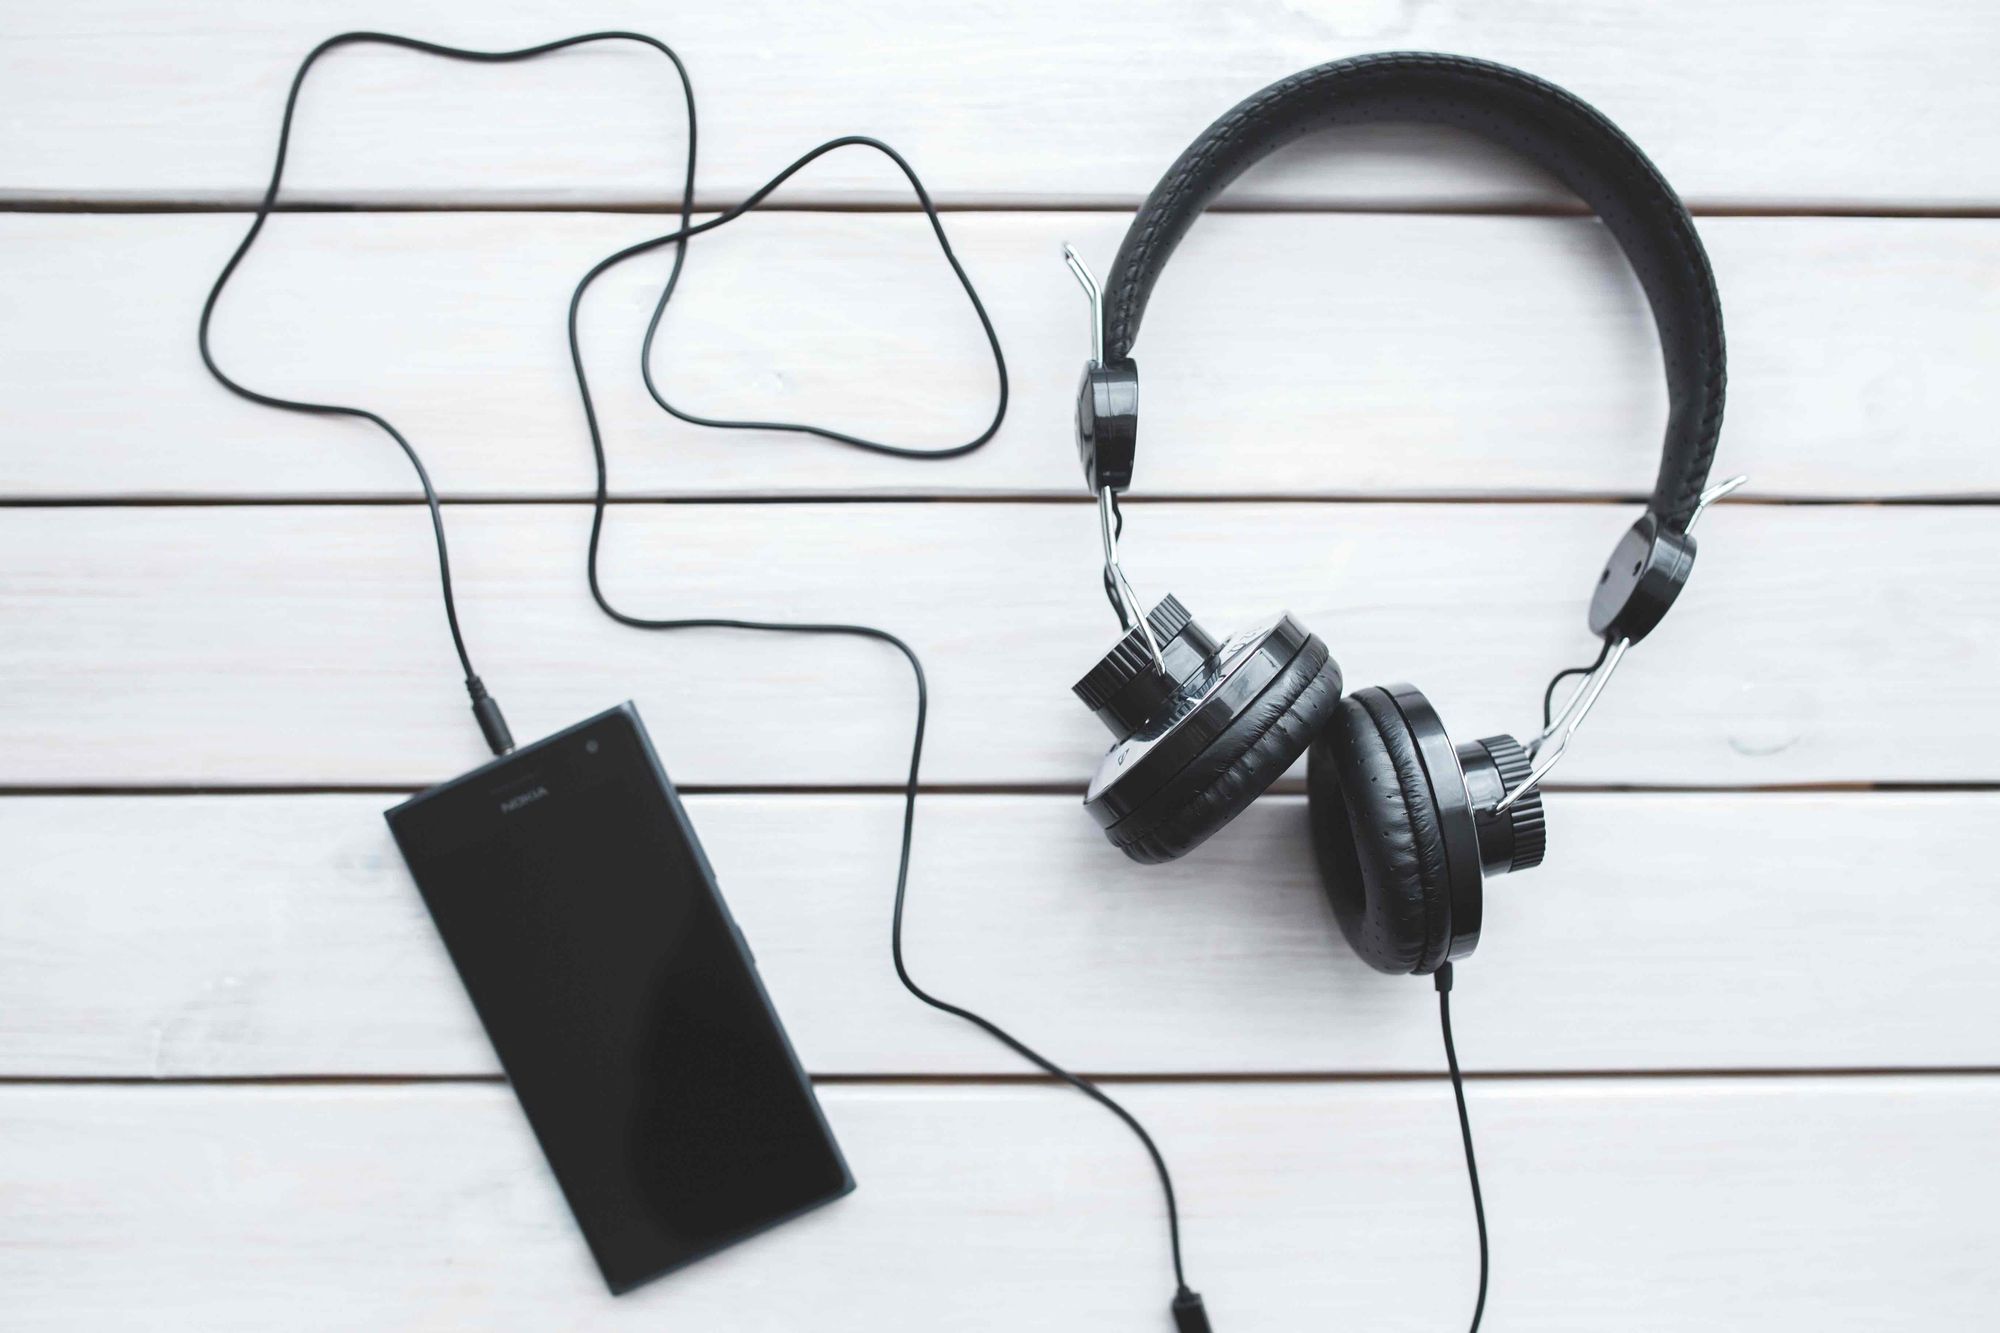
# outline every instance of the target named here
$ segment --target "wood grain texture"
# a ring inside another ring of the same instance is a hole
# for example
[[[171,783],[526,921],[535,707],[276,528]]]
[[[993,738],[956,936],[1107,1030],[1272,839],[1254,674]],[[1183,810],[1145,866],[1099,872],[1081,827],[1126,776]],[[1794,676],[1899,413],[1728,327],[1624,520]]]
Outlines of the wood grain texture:
[[[1470,0],[1327,2],[1250,9],[1186,1],[943,7],[896,0],[813,7],[760,2],[661,9],[638,0],[603,0],[590,22],[654,32],[682,49],[702,97],[703,197],[737,199],[812,143],[836,133],[874,133],[898,145],[946,202],[1135,203],[1202,127],[1253,90],[1305,66],[1367,51],[1414,48],[1464,52],[1518,65],[1570,88],[1619,122],[1698,206],[1992,206],[2000,197],[2000,132],[1986,88],[2000,39],[1983,7],[1946,1],[1830,0],[1803,20],[1796,6],[1690,0],[1672,6],[1607,3],[1495,6]],[[82,0],[56,7],[14,6],[0,48],[0,86],[33,127],[0,143],[0,181],[11,199],[249,202],[263,188],[285,86],[308,48],[336,30],[371,25],[442,41],[502,48],[551,39],[582,24],[542,4],[424,0],[360,7],[336,0],[244,7],[213,1]],[[681,172],[682,109],[663,60],[638,48],[582,52],[507,70],[456,65],[395,51],[343,51],[317,71],[305,98],[291,181],[302,201],[665,203]],[[1512,161],[1419,134],[1382,131],[1307,144],[1241,184],[1237,199],[1262,203],[1547,203],[1562,192]],[[803,199],[905,203],[905,188],[885,162],[859,157],[820,166],[793,193]]]
[[[1156,1190],[1143,1156],[1118,1124],[1071,1092],[1050,1088],[830,1087],[822,1097],[861,1185],[851,1198],[622,1300],[607,1297],[507,1090],[492,1085],[358,1088],[0,1088],[0,1194],[26,1205],[0,1210],[0,1269],[12,1329],[430,1327],[725,1330],[1036,1329],[1155,1333],[1172,1289]],[[1908,1324],[1957,1332],[1985,1328],[2000,1284],[1988,1259],[2000,1237],[1990,1206],[2000,1167],[1982,1147],[2000,1104],[2000,1079],[1477,1082],[1469,1091],[1498,1229],[1489,1330],[1871,1330]],[[1433,1081],[1387,1085],[1135,1086],[1119,1089],[1161,1136],[1188,1210],[1190,1275],[1222,1328],[1455,1326],[1467,1316],[1475,1273],[1471,1223],[1447,1090]]]
[[[1720,466],[1797,505],[1731,504],[1704,524],[1701,574],[1670,625],[1635,655],[1560,774],[1545,868],[1493,884],[1483,949],[1461,972],[1456,1008],[1498,1257],[1488,1331],[1986,1329],[2000,1294],[1993,969],[1957,941],[1988,912],[1996,791],[1819,791],[1852,783],[1999,785],[2000,576],[1992,559],[2000,220],[1878,215],[2000,211],[1995,13],[1957,0],[1478,4],[1463,0],[941,5],[603,2],[583,21],[537,3],[77,0],[0,15],[0,208],[165,208],[158,214],[0,212],[0,1142],[0,1320],[9,1330],[386,1328],[1157,1332],[1171,1287],[1154,1180],[1126,1132],[1074,1093],[1020,1082],[1004,1050],[903,994],[887,967],[888,911],[912,698],[906,666],[878,644],[624,631],[591,608],[582,578],[590,462],[565,364],[562,304],[587,263],[669,223],[660,213],[350,212],[281,217],[222,308],[217,351],[253,386],[374,406],[408,429],[452,498],[447,517],[472,653],[524,738],[636,696],[695,819],[862,1184],[854,1198],[626,1300],[606,1296],[508,1089],[486,1043],[379,818],[393,797],[481,759],[444,632],[424,514],[412,496],[403,460],[369,429],[253,409],[205,378],[192,342],[199,301],[245,224],[263,186],[286,80],[313,41],[354,26],[502,47],[589,23],[654,31],[684,51],[703,97],[701,199],[720,207],[829,133],[880,134],[923,172],[1006,343],[1016,401],[990,450],[935,468],[672,423],[644,398],[633,361],[662,264],[648,260],[604,282],[583,326],[622,498],[608,527],[607,591],[634,612],[861,619],[907,634],[931,669],[933,733],[915,844],[908,945],[917,975],[1087,1070],[1166,1077],[1118,1085],[1175,1164],[1195,1279],[1223,1328],[1463,1326],[1474,1279],[1472,1229],[1429,986],[1368,974],[1340,945],[1315,881],[1296,781],[1182,864],[1131,867],[1075,807],[1103,739],[1065,689],[1110,640],[1068,421],[1086,323],[1058,242],[1105,266],[1132,209],[1190,137],[1243,94],[1310,63],[1380,48],[1462,49],[1570,86],[1629,130],[1699,211],[1729,317],[1732,395]],[[1545,175],[1452,133],[1386,128],[1309,140],[1250,173],[1183,247],[1147,324],[1145,446],[1125,554],[1143,593],[1175,592],[1224,631],[1288,605],[1328,639],[1354,685],[1414,677],[1461,739],[1528,726],[1546,674],[1588,654],[1580,603],[1652,469],[1665,396],[1645,303],[1604,233]],[[696,250],[658,365],[697,411],[813,419],[930,445],[977,431],[994,388],[977,328],[889,165],[843,153]],[[327,61],[304,98],[287,197],[313,206],[662,208],[681,172],[679,99],[657,55],[600,49],[503,71],[358,50]],[[273,784],[380,791],[233,794]]]
[[[1637,284],[1598,223],[1564,218],[1226,214],[1206,218],[1182,249],[1151,310],[1140,350],[1146,397],[1137,495],[1633,495],[1650,490],[1666,408],[1656,335]],[[560,322],[571,285],[592,261],[665,225],[655,216],[460,213],[284,216],[267,229],[219,311],[215,349],[224,366],[251,387],[376,408],[406,430],[448,497],[583,496],[592,476]],[[1750,473],[1759,494],[1840,498],[2000,495],[2000,454],[1989,446],[2000,386],[1984,368],[2000,361],[2000,222],[1947,220],[1710,218],[1702,222],[1728,312],[1731,399],[1719,467]],[[193,351],[193,319],[244,217],[0,215],[0,243],[15,261],[0,331],[0,411],[17,445],[0,451],[0,497],[410,497],[417,488],[390,441],[357,424],[284,415],[234,399],[205,374]],[[655,362],[670,394],[705,415],[811,420],[909,445],[934,448],[972,438],[991,417],[996,383],[984,340],[921,218],[904,214],[775,213],[699,241]],[[948,218],[949,233],[988,302],[1012,369],[1013,407],[1000,436],[979,455],[926,466],[787,436],[720,433],[673,422],[646,397],[637,369],[640,338],[665,265],[641,259],[604,279],[585,308],[585,348],[623,495],[935,492],[1077,494],[1071,395],[1087,345],[1085,307],[1057,253],[1067,239],[1105,268],[1127,221],[1113,214],[967,213]]]
[[[1977,951],[1937,949],[1990,901],[1992,883],[1973,873],[2000,805],[1995,794],[1553,794],[1552,851],[1545,868],[1490,884],[1486,940],[1460,976],[1459,1040],[1469,1062],[1483,1071],[2000,1065],[1991,1025],[1952,1023],[1945,1016],[1993,1011],[2000,987]],[[0,839],[15,870],[0,887],[0,1076],[496,1075],[497,1066],[379,816],[388,796],[0,798]],[[1193,859],[1141,868],[1112,853],[1070,797],[931,796],[920,805],[906,942],[916,976],[1084,1069],[1128,1073],[1435,1071],[1440,1064],[1431,986],[1369,973],[1339,941],[1310,859],[1303,798],[1268,798]],[[818,1074],[1023,1073],[1026,1066],[969,1027],[917,1005],[890,974],[886,934],[901,803],[888,796],[695,795],[689,809],[804,1062]]]
[[[444,632],[425,511],[408,506],[14,509],[0,519],[0,784],[430,784],[483,757]],[[1992,676],[2000,654],[2000,576],[1990,558],[1992,519],[1983,509],[1728,506],[1704,525],[1702,567],[1670,623],[1636,652],[1559,774],[1568,783],[1733,785],[1994,780]],[[619,505],[609,517],[603,555],[607,595],[633,613],[860,620],[902,632],[928,660],[934,696],[924,775],[935,784],[1083,784],[1105,737],[1066,688],[1115,637],[1098,581],[1097,530],[1088,504]],[[1285,605],[1328,638],[1352,685],[1415,678],[1462,739],[1531,724],[1547,674],[1590,653],[1582,609],[1589,582],[1632,511],[1604,505],[1161,504],[1129,509],[1126,566],[1151,597],[1172,590],[1219,632],[1248,628]],[[544,734],[630,696],[642,705],[675,780],[689,786],[900,784],[907,764],[913,697],[907,666],[881,644],[707,632],[662,637],[616,626],[592,607],[582,582],[587,506],[450,506],[455,574],[474,658],[522,737]]]

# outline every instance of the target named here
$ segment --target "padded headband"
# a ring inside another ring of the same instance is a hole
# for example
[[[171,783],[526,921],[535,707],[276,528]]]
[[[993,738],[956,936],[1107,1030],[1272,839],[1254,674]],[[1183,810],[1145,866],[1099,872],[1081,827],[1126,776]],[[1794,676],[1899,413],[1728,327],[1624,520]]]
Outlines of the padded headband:
[[[1414,122],[1455,126],[1513,149],[1553,173],[1598,215],[1618,242],[1648,295],[1662,345],[1671,406],[1651,508],[1669,529],[1684,532],[1704,487],[1718,437],[1724,401],[1725,355],[1719,300],[1706,255],[1683,203],[1637,146],[1599,112],[1565,90],[1513,68],[1463,57],[1424,53],[1384,53],[1331,62],[1293,75],[1255,94],[1221,117],[1183,153],[1141,206],[1121,245],[1105,291],[1106,357],[1114,362],[1128,357],[1153,286],[1178,243],[1204,209],[1247,168],[1305,134],[1342,124]]]

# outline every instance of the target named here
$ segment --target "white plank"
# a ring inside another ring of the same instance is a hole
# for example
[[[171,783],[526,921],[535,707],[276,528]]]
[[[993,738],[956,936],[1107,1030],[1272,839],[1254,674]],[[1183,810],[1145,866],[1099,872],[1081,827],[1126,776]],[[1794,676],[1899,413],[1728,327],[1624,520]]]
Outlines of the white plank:
[[[0,525],[0,784],[427,784],[482,757],[444,630],[425,511],[407,506],[11,509]],[[1733,506],[1703,527],[1703,564],[1670,623],[1635,653],[1559,775],[1570,783],[1726,785],[1850,781],[1993,781],[2000,599],[1989,515],[1980,509]],[[1084,783],[1106,741],[1067,687],[1116,636],[1098,581],[1096,524],[1087,503],[1055,504],[620,505],[610,517],[603,553],[607,595],[635,613],[861,620],[899,630],[928,658],[935,693],[925,775],[933,783]],[[1247,628],[1285,605],[1326,635],[1352,684],[1415,678],[1463,739],[1532,723],[1547,673],[1589,653],[1583,598],[1631,510],[1604,505],[1156,504],[1129,510],[1126,567],[1152,597],[1173,590],[1219,633]],[[545,733],[629,696],[640,701],[676,779],[686,785],[899,784],[906,766],[913,693],[905,664],[880,644],[724,634],[649,635],[612,624],[590,604],[581,579],[588,507],[472,505],[448,513],[464,621],[477,663],[523,738]]]
[[[1235,214],[1208,218],[1190,239],[1153,307],[1141,349],[1146,394],[1139,494],[1634,495],[1650,486],[1666,409],[1655,334],[1641,294],[1600,226],[1579,219]],[[592,477],[560,324],[571,284],[594,259],[663,227],[658,217],[530,214],[288,215],[269,227],[217,318],[217,354],[244,383],[280,393],[374,406],[411,435],[448,496],[584,495]],[[2000,494],[2000,454],[1989,446],[2000,386],[1986,368],[2000,361],[2000,224],[1988,220],[1705,219],[1729,322],[1730,402],[1720,464],[1751,475],[1762,494],[1843,497]],[[410,496],[415,485],[399,452],[369,427],[276,414],[231,397],[207,377],[193,351],[193,321],[216,270],[242,233],[242,215],[92,216],[0,215],[14,274],[0,326],[0,390],[16,445],[0,452],[0,496]],[[709,415],[809,419],[922,447],[968,440],[989,420],[996,386],[983,338],[920,217],[786,212],[707,237],[694,252],[658,362],[670,393]],[[988,300],[1010,362],[1014,401],[1004,431],[982,454],[924,466],[791,437],[724,434],[675,423],[648,400],[634,366],[662,264],[642,259],[604,280],[586,310],[585,341],[613,454],[612,484],[621,495],[843,491],[1077,493],[1069,413],[1086,342],[1084,305],[1057,252],[1065,238],[1106,266],[1126,220],[1111,214],[968,214],[948,218],[952,238]]]
[[[620,1300],[606,1296],[507,1090],[493,1085],[358,1088],[16,1087],[0,1090],[0,1195],[25,1204],[0,1211],[0,1273],[12,1329],[430,1327],[719,1330],[1034,1329],[1156,1333],[1172,1289],[1156,1190],[1139,1149],[1110,1117],[1062,1089],[831,1087],[822,1096],[861,1185],[851,1198]],[[1983,1150],[2000,1098],[1994,1078],[1476,1083],[1470,1091],[1496,1241],[1489,1330],[1766,1330],[1985,1329],[2000,1288],[1992,1263],[2000,1159]],[[1187,1209],[1189,1271],[1220,1327],[1455,1327],[1468,1316],[1476,1266],[1456,1130],[1441,1082],[1384,1085],[1140,1086],[1119,1089],[1160,1135]]]
[[[1492,1071],[2000,1065],[1992,1026],[1942,1021],[2000,1005],[2000,983],[1976,951],[1936,947],[1992,901],[1993,875],[1977,873],[2000,795],[1741,795],[1554,793],[1552,851],[1545,868],[1493,883],[1482,950],[1459,969],[1459,1037],[1468,1062]],[[0,840],[14,869],[0,890],[7,935],[0,977],[0,1076],[494,1075],[496,1064],[380,820],[383,795],[0,799]],[[915,974],[1085,1069],[1134,1073],[1434,1071],[1439,1059],[1431,986],[1373,975],[1347,953],[1324,906],[1307,844],[1303,798],[1269,798],[1196,859],[1142,868],[1111,855],[1071,798],[928,796],[920,808],[907,939]],[[901,805],[889,796],[694,795],[690,810],[804,1061],[817,1073],[1018,1073],[1026,1067],[970,1027],[921,1007],[895,984],[887,957],[887,918]]]
[[[1841,0],[1813,7],[1688,0],[1676,5],[1496,6],[1463,1],[1313,5],[1254,17],[1222,5],[1114,0],[1083,7],[1046,0],[962,9],[895,0],[821,6],[697,4],[666,11],[638,0],[604,0],[590,22],[655,32],[684,52],[702,97],[703,196],[736,199],[812,143],[836,133],[875,133],[902,148],[945,201],[1136,202],[1198,130],[1254,89],[1312,63],[1363,52],[1407,47],[1459,51],[1519,65],[1569,87],[1621,123],[1698,205],[1992,205],[2000,196],[2000,136],[1987,79],[2000,39],[1991,8],[1948,1]],[[369,9],[333,0],[248,7],[153,0],[80,0],[57,7],[13,6],[0,52],[0,84],[22,129],[0,145],[0,177],[12,199],[248,201],[263,185],[285,86],[306,50],[326,35],[368,22],[422,37],[500,48],[550,39],[582,25],[539,6],[418,0]],[[341,52],[314,75],[303,108],[292,179],[303,201],[665,203],[680,173],[681,108],[663,60],[636,48],[590,51],[513,69],[466,67],[387,50]],[[1246,184],[1238,197],[1265,202],[1543,202],[1560,192],[1495,154],[1441,150],[1434,136],[1374,132],[1309,146]],[[796,192],[803,198],[905,202],[904,184],[877,158],[820,166]]]

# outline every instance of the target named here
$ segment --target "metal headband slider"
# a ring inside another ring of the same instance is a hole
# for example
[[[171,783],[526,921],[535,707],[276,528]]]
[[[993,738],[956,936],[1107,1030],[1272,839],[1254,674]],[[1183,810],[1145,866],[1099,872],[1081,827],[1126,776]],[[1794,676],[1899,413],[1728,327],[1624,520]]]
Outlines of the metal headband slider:
[[[1092,354],[1079,386],[1076,413],[1077,448],[1088,486],[1094,491],[1125,490],[1131,484],[1136,444],[1138,385],[1136,365],[1129,357],[1106,360],[1101,288],[1088,268],[1070,245],[1064,244],[1064,259],[1086,293],[1090,308]]]

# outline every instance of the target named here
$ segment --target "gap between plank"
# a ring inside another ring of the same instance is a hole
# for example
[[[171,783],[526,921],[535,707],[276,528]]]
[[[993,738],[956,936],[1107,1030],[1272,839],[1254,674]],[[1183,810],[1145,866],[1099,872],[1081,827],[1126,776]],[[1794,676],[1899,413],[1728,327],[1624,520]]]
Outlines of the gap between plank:
[[[1586,217],[1592,214],[1581,202],[1519,203],[1437,202],[1392,199],[1335,203],[1313,201],[1217,202],[1205,211],[1216,213],[1513,217]],[[614,201],[510,202],[453,201],[418,197],[407,201],[360,203],[324,202],[281,202],[273,211],[279,213],[605,213],[672,216],[680,212],[677,202],[638,203]],[[1756,204],[1688,203],[1691,216],[1726,218],[1987,219],[2000,217],[2000,205],[1832,204],[1805,202]],[[0,197],[0,212],[60,214],[146,214],[169,215],[255,212],[251,195],[239,201],[161,198],[116,199]],[[1132,213],[1138,200],[1092,199],[1041,202],[974,198],[936,204],[939,213]],[[921,213],[914,204],[892,201],[862,201],[806,198],[760,204],[759,212]],[[739,201],[697,199],[693,212],[718,213]]]
[[[1464,1070],[1466,1082],[1558,1083],[1592,1081],[1768,1080],[1841,1078],[1986,1077],[2000,1075],[2000,1066],[1924,1066],[1682,1068],[1538,1071]],[[0,1075],[0,1087],[340,1087],[507,1086],[504,1075],[408,1074],[277,1074],[162,1076],[122,1075]],[[1346,1072],[1314,1071],[1202,1073],[1178,1072],[1103,1073],[1079,1069],[1081,1076],[1106,1085],[1324,1085],[1446,1082],[1445,1071]],[[1032,1073],[969,1073],[961,1074],[812,1074],[815,1086],[922,1087],[993,1087],[1042,1086],[1060,1089],[1068,1086],[1053,1077]]]
[[[0,784],[0,799],[43,797],[215,797],[372,795],[403,798],[426,788],[404,784],[248,783],[244,784],[98,783],[94,784]],[[1884,782],[1828,781],[1738,785],[1721,784],[1549,783],[1542,790],[1557,794],[1674,795],[1972,794],[2000,792],[2000,782],[1984,781]],[[906,788],[900,783],[875,784],[677,784],[676,789],[683,796],[865,796],[903,798]],[[919,796],[1062,797],[1081,800],[1086,790],[1082,784],[1028,783],[925,783],[918,787]],[[1304,780],[1284,778],[1269,789],[1269,795],[1298,796],[1305,794]]]
[[[1121,497],[1120,505],[1390,505],[1486,506],[1523,505],[1632,506],[1646,503],[1650,493],[1515,493],[1488,495],[1442,495],[1419,492],[1321,492],[1164,493]],[[885,492],[703,493],[632,494],[606,497],[612,506],[683,506],[728,505],[812,506],[885,504],[1087,506],[1094,503],[1088,495],[1041,491],[970,491],[942,492],[904,491]],[[419,495],[371,493],[311,496],[254,494],[240,495],[144,496],[0,496],[0,509],[248,508],[271,507],[420,507],[428,503]],[[1834,497],[1778,493],[1737,494],[1722,502],[1720,507],[1983,507],[2000,505],[2000,491],[1948,495]],[[458,496],[440,492],[441,504],[471,506],[571,506],[592,504],[593,497],[584,493]]]

